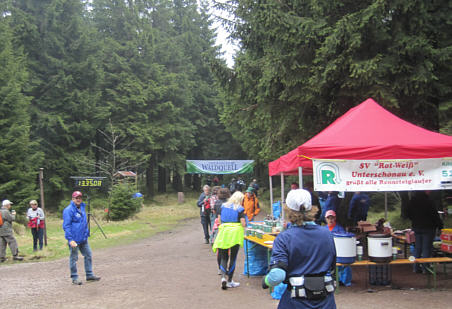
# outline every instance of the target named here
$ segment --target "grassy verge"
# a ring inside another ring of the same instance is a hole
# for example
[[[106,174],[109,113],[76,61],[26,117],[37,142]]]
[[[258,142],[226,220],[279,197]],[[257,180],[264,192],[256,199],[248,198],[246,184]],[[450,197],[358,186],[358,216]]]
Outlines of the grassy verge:
[[[155,199],[145,204],[141,212],[131,219],[117,222],[105,221],[103,210],[94,210],[93,214],[107,236],[106,240],[94,221],[91,222],[91,229],[90,246],[94,249],[112,247],[117,245],[130,243],[153,235],[160,232],[172,229],[177,223],[185,219],[199,217],[199,210],[196,204],[196,198],[195,194],[187,194],[183,204],[178,204],[177,199],[177,193],[158,195]],[[43,260],[47,261],[69,256],[67,244],[62,227],[62,220],[53,214],[48,214],[47,219],[47,234],[48,246],[41,251],[33,252],[33,244],[31,232],[22,226],[16,226],[15,231],[19,230],[19,234],[15,234],[17,240],[19,245],[20,254],[25,256],[25,261],[32,261]],[[7,253],[8,261],[5,263],[12,263],[9,248]]]

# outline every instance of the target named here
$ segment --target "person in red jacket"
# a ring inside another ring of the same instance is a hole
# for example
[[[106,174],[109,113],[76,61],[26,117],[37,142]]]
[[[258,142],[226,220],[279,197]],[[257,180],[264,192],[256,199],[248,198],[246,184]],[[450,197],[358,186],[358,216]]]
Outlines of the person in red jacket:
[[[33,238],[33,251],[37,251],[38,240],[39,242],[39,249],[42,250],[43,248],[43,244],[44,220],[45,219],[43,209],[39,208],[36,200],[32,200],[30,203],[30,207],[27,212],[27,218],[29,219],[28,226],[31,230]]]

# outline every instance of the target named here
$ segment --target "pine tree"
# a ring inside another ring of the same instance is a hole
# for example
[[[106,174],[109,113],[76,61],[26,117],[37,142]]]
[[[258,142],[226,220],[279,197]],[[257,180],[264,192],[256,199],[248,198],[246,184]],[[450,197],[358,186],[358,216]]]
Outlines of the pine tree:
[[[7,15],[0,16],[0,56],[0,162],[0,189],[3,197],[13,201],[16,205],[15,209],[19,211],[25,211],[30,199],[36,199],[36,177],[41,157],[39,152],[36,148],[36,144],[30,141],[30,118],[29,114],[30,98],[24,95],[23,91],[28,77],[22,48],[13,48],[13,35],[9,24],[10,20],[9,11],[0,8],[0,12],[7,12]]]

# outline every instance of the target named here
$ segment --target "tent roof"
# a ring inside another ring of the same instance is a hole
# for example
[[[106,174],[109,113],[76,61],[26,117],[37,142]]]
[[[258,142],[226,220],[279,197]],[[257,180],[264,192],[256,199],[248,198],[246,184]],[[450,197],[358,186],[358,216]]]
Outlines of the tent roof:
[[[305,158],[322,159],[376,160],[381,159],[407,159],[438,158],[452,156],[452,137],[427,130],[399,118],[382,107],[372,99],[368,99],[359,105],[351,109],[314,137],[302,145],[269,164],[269,175],[286,174],[296,174],[300,165],[312,173],[312,161]]]

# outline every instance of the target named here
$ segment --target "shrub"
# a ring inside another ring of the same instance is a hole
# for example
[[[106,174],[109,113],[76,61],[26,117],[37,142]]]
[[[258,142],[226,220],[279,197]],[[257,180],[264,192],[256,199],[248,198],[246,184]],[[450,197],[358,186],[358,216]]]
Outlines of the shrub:
[[[110,202],[109,214],[111,219],[116,221],[123,220],[128,218],[139,211],[142,203],[142,198],[133,198],[134,191],[133,187],[126,184],[118,184],[113,187],[110,198],[111,204]]]

